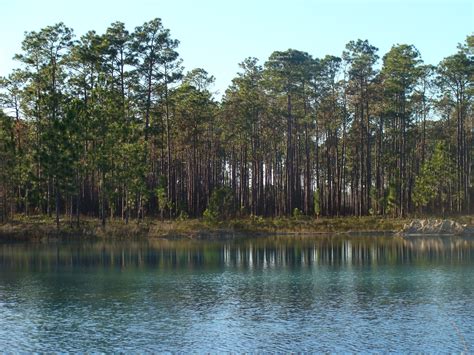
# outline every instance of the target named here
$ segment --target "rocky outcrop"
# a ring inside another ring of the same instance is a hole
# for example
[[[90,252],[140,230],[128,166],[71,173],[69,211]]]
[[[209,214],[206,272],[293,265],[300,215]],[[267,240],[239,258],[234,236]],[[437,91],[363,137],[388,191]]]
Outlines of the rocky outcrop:
[[[469,233],[471,232],[467,226],[451,220],[417,219],[408,224],[404,225],[403,229],[400,234],[407,236],[414,235],[459,235]]]

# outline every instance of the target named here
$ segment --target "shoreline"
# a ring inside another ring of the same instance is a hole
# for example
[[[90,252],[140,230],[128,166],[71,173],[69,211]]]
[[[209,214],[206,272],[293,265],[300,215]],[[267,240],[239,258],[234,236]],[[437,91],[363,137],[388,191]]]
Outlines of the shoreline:
[[[57,229],[53,218],[42,216],[33,216],[26,218],[22,216],[16,216],[10,222],[0,225],[0,241],[37,241],[53,239],[78,239],[82,240],[101,239],[158,238],[174,239],[178,238],[201,239],[222,239],[240,236],[297,235],[394,235],[399,233],[405,225],[414,219],[409,217],[404,219],[372,216],[357,217],[309,218],[241,218],[211,223],[203,219],[173,220],[146,219],[138,223],[132,220],[127,224],[119,219],[107,221],[104,228],[98,219],[86,218],[81,219],[79,226],[65,219],[61,219],[61,226]],[[460,216],[452,219],[474,226],[474,216]]]
[[[174,220],[145,219],[139,223],[131,221],[127,224],[121,220],[108,220],[104,228],[99,220],[90,218],[81,219],[79,226],[65,219],[61,219],[60,229],[57,229],[53,218],[41,216],[24,217],[20,216],[0,226],[0,241],[32,241],[46,238],[75,239],[95,239],[108,238],[115,239],[138,238],[189,238],[194,239],[215,238],[243,235],[250,236],[283,235],[317,235],[346,234],[396,234],[408,220],[368,216],[363,217],[305,218],[298,219],[290,218],[253,218],[249,217],[216,222],[209,222],[202,219]]]

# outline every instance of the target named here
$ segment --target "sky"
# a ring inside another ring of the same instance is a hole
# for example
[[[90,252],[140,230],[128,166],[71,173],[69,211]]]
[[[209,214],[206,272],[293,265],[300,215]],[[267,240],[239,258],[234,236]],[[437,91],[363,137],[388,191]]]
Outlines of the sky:
[[[455,52],[457,44],[464,41],[467,35],[474,33],[474,0],[281,0],[97,0],[0,0],[0,76],[6,75],[17,65],[12,59],[15,53],[20,53],[25,31],[37,31],[46,26],[61,22],[73,28],[77,37],[93,29],[102,34],[112,22],[123,21],[130,31],[147,21],[157,17],[161,18],[164,26],[170,29],[172,37],[180,41],[179,52],[186,70],[200,67],[216,77],[214,89],[221,96],[239,69],[238,64],[250,56],[259,58],[262,65],[273,51],[291,48],[305,51],[316,57],[322,57],[328,54],[340,56],[349,40],[368,39],[371,44],[379,48],[379,56],[383,57],[393,44],[399,43],[414,44],[427,64],[436,64],[445,57]]]

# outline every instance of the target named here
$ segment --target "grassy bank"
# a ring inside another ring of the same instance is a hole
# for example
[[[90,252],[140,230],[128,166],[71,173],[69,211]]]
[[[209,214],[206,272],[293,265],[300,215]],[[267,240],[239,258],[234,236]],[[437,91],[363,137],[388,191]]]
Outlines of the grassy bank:
[[[102,227],[99,219],[85,218],[81,219],[79,226],[62,218],[60,229],[56,228],[55,219],[44,216],[34,216],[26,218],[22,216],[14,216],[16,217],[7,223],[0,225],[0,238],[6,239],[23,240],[41,239],[50,237],[95,238],[111,237],[116,238],[145,237],[196,237],[210,235],[220,235],[229,233],[261,235],[278,233],[283,234],[351,233],[376,232],[390,233],[400,231],[405,223],[409,223],[410,219],[386,218],[373,216],[357,217],[322,218],[317,219],[311,218],[270,218],[252,217],[235,219],[224,221],[210,222],[203,219],[196,219],[164,221],[157,219],[146,219],[137,224],[135,220],[127,224],[121,220],[107,220],[106,226]],[[464,216],[452,218],[464,224],[474,225],[474,216]]]
[[[171,237],[175,236],[196,237],[202,235],[230,233],[268,234],[281,233],[334,233],[357,232],[390,232],[399,230],[407,220],[376,217],[366,217],[322,218],[318,219],[308,218],[295,219],[291,218],[242,218],[225,221],[210,222],[202,219],[191,219],[185,220],[161,221],[157,219],[147,219],[137,224],[135,220],[127,224],[120,220],[108,220],[106,226],[102,227],[100,221],[96,219],[86,218],[81,219],[79,226],[66,220],[62,219],[60,229],[56,229],[55,220],[44,216],[34,216],[26,218],[22,216],[14,216],[16,217],[7,223],[0,225],[0,237],[22,240],[39,239],[46,237],[116,237],[120,238],[131,237]]]

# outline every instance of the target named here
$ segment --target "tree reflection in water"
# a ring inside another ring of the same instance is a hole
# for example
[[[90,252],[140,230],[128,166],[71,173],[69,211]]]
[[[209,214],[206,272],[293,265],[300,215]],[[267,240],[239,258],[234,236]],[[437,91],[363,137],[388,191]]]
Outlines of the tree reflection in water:
[[[386,236],[282,236],[275,236],[252,238],[241,237],[222,240],[156,240],[65,242],[45,244],[37,243],[17,243],[0,245],[0,267],[4,270],[10,268],[48,270],[58,268],[90,267],[137,268],[197,268],[232,267],[254,269],[266,269],[278,267],[308,267],[316,265],[368,265],[418,263],[442,261],[462,262],[471,258],[474,248],[474,239],[466,237],[424,237],[406,238]]]

